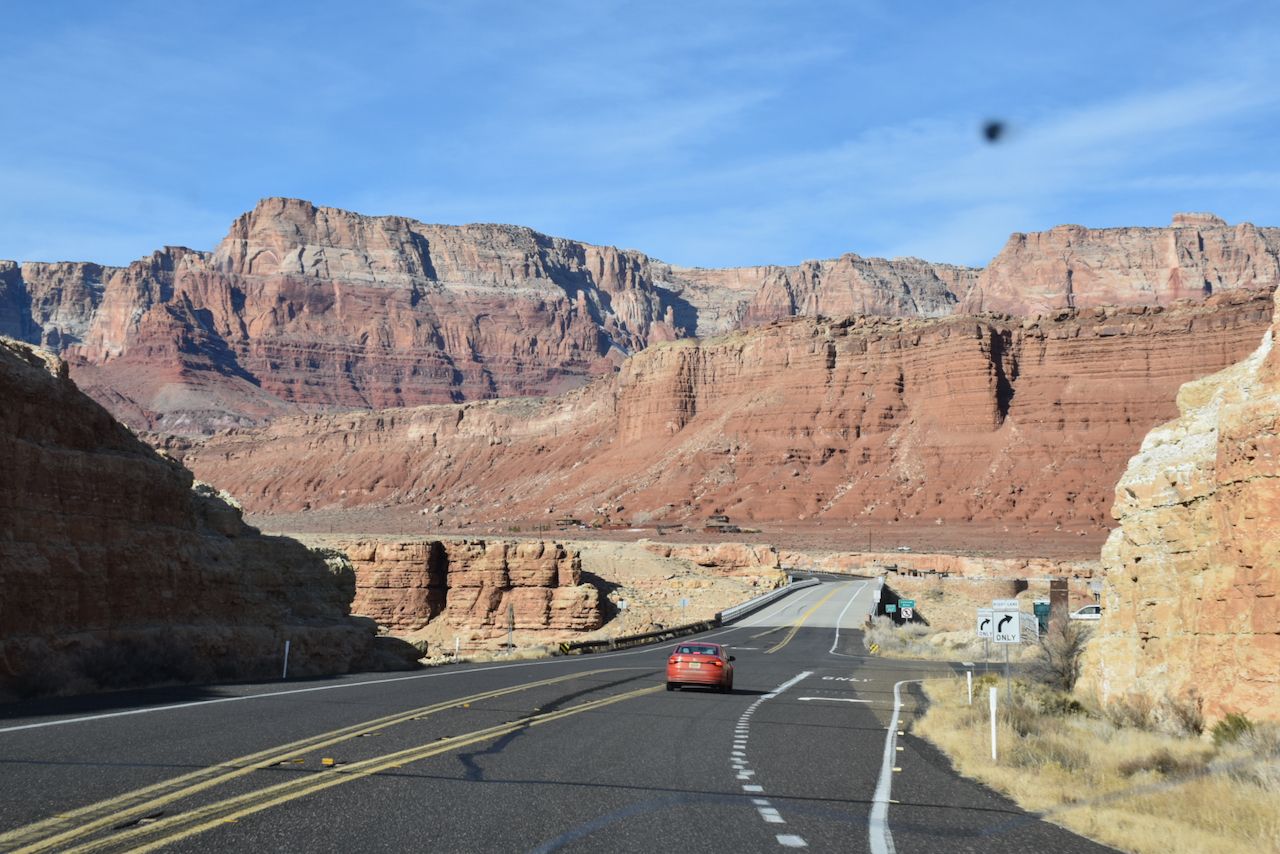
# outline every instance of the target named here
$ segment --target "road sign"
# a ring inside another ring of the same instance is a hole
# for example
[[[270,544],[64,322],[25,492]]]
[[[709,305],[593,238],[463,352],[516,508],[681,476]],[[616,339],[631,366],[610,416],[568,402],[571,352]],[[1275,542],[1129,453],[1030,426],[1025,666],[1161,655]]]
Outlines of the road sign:
[[[912,599],[900,599],[899,604],[900,608],[915,608],[915,601]]]
[[[901,609],[901,615],[904,620],[909,620],[913,619],[913,607],[903,605]]]
[[[895,604],[886,604],[885,609],[886,613],[894,613],[898,610],[898,606]]]
[[[981,637],[988,638],[992,637],[992,613],[992,609],[988,608],[978,608],[976,626],[977,634]]]
[[[998,644],[1017,644],[1021,642],[1021,621],[1019,613],[1017,599],[1013,600],[994,600],[992,609],[993,641]]]

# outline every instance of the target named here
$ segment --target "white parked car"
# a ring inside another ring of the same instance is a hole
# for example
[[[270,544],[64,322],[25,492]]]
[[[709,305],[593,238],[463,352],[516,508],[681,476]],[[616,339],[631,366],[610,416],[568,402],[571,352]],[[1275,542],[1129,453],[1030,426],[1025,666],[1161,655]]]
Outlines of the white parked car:
[[[1095,604],[1081,607],[1069,615],[1070,619],[1075,620],[1097,621],[1100,620],[1102,609],[1100,605]]]

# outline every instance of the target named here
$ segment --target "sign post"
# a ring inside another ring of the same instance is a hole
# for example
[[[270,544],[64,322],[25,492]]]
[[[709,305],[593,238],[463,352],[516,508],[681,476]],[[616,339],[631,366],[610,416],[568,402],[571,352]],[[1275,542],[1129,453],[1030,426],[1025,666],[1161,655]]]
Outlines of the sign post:
[[[1005,654],[1006,702],[1010,702],[1011,695],[1009,657],[1009,645],[1021,644],[1021,620],[1016,599],[992,600],[993,639],[995,643],[1004,646]]]
[[[903,620],[908,621],[912,620],[915,606],[915,601],[911,599],[901,599],[899,602],[900,612]]]

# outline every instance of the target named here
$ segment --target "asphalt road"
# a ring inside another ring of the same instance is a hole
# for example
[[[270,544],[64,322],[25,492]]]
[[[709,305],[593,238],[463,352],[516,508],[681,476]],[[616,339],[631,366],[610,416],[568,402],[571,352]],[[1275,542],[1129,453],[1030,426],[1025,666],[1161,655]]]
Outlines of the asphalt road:
[[[570,852],[731,851],[1011,852],[1108,850],[1031,816],[984,787],[958,777],[938,753],[909,732],[919,699],[911,681],[952,670],[948,665],[894,661],[865,656],[858,628],[870,607],[871,584],[843,579],[798,591],[738,624],[702,635],[730,645],[736,657],[735,692],[664,691],[664,664],[670,644],[606,654],[289,683],[146,692],[0,709],[0,851],[454,851]]]

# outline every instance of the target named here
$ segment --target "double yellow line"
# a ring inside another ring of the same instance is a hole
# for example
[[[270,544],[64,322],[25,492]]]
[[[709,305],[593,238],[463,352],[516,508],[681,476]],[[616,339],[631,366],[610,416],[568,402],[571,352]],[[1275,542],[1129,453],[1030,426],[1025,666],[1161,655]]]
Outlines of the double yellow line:
[[[153,815],[169,804],[252,773],[296,758],[299,754],[328,747],[396,725],[476,702],[612,671],[615,667],[571,674],[480,693],[406,711],[324,733],[231,760],[139,789],[0,834],[0,849],[28,854],[51,851],[82,850],[86,851],[118,846],[124,835],[118,835],[74,849],[67,846],[101,831]],[[535,716],[504,726],[508,729],[485,736],[486,730],[431,743],[429,755],[459,746],[457,739],[484,740],[542,720],[545,716]],[[350,782],[351,770],[377,760],[368,760],[338,769]],[[158,821],[136,829],[152,832],[168,824]],[[577,706],[552,715],[587,711],[585,707]],[[633,692],[607,701],[614,702],[637,694]],[[251,793],[240,798],[250,799],[261,793]]]
[[[771,654],[775,653],[787,645],[795,636],[806,621],[828,600],[838,592],[840,588],[836,587],[808,610],[794,623],[786,636],[777,644],[765,651],[765,654]]]
[[[461,735],[335,768],[331,771],[271,786],[213,803],[176,816],[136,827],[111,837],[66,850],[70,854],[83,854],[111,849],[121,849],[133,852],[148,852],[201,833],[218,826],[299,798],[473,744],[502,736],[518,730],[540,725],[662,690],[663,686],[657,685],[584,703],[562,710],[534,715]]]

